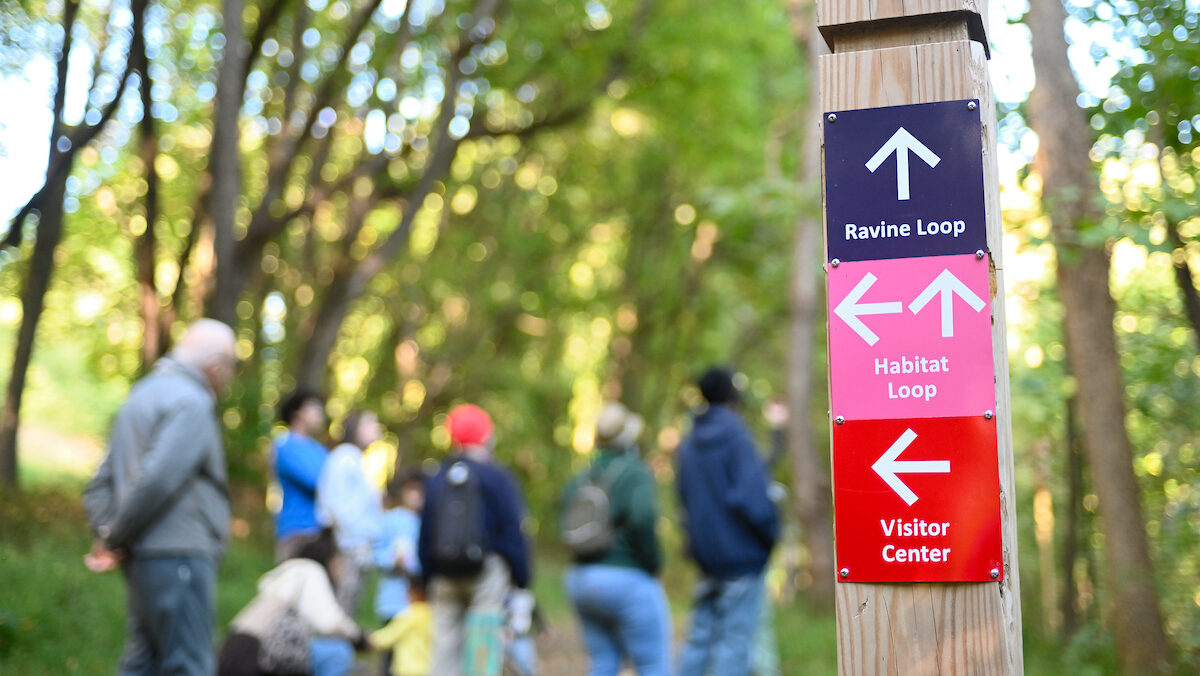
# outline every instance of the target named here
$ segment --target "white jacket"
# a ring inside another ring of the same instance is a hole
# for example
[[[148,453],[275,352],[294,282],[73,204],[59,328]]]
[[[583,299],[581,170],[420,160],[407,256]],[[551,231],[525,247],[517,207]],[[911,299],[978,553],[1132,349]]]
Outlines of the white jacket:
[[[347,615],[337,602],[334,590],[325,569],[318,563],[309,559],[289,559],[265,574],[259,581],[258,594],[231,622],[232,631],[261,638],[283,613],[293,608],[315,635],[355,640],[360,634],[359,628],[353,619]]]

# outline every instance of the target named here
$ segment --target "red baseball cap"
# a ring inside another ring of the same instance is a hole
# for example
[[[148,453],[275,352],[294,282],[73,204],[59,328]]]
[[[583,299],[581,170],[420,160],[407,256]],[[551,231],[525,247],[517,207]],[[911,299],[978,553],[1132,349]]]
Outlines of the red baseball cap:
[[[473,404],[462,404],[452,409],[448,415],[448,426],[451,439],[454,443],[464,446],[484,444],[491,437],[493,430],[493,424],[491,418],[484,410]]]

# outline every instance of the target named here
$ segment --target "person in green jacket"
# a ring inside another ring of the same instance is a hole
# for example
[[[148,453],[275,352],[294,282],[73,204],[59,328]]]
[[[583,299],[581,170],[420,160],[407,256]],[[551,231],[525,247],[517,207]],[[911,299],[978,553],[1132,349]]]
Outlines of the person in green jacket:
[[[573,552],[574,564],[566,573],[566,590],[581,624],[584,642],[590,656],[590,676],[617,676],[624,660],[631,662],[640,676],[667,676],[672,670],[670,661],[671,625],[666,596],[657,576],[662,566],[662,551],[654,529],[658,516],[656,483],[640,457],[636,441],[643,427],[641,419],[618,402],[605,403],[597,420],[595,436],[597,450],[590,466],[572,479],[563,493],[564,538]],[[600,547],[573,547],[568,535],[571,512],[579,504],[578,492],[595,489],[599,485],[608,502],[610,535]]]

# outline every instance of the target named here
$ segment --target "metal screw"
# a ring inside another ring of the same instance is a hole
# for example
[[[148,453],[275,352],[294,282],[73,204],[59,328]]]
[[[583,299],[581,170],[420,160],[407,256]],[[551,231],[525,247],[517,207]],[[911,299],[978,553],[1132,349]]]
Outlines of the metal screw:
[[[836,114],[832,113],[830,113],[827,117],[828,122],[832,124],[836,122],[837,118]]]
[[[839,415],[835,419],[835,423],[839,425],[843,425],[845,421],[844,417]]]
[[[986,410],[984,413],[984,418],[988,420],[990,420],[994,417],[994,413],[990,410]]]
[[[989,574],[992,580],[998,579],[1000,573],[999,569],[995,568],[993,568],[990,572]]]
[[[830,261],[832,266],[836,268],[840,265],[840,259],[836,258],[835,258]]]
[[[985,256],[985,252],[981,249],[977,250],[975,254],[977,259],[981,259]]]
[[[840,577],[845,578],[847,578],[850,572],[848,568],[841,568],[839,572]]]
[[[967,106],[969,110],[974,110],[978,107],[975,101],[969,101]]]

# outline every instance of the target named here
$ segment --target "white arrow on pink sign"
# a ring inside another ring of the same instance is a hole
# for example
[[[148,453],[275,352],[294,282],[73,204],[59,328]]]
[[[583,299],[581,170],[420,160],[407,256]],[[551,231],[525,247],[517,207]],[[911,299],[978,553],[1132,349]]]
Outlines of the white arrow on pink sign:
[[[828,271],[828,298],[832,313],[829,329],[832,413],[848,420],[892,419],[978,415],[995,408],[991,324],[989,308],[990,286],[987,256],[959,255],[840,263]]]

